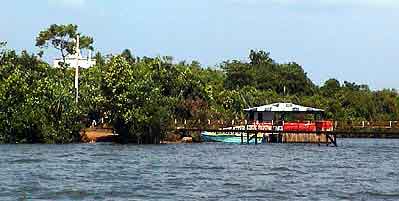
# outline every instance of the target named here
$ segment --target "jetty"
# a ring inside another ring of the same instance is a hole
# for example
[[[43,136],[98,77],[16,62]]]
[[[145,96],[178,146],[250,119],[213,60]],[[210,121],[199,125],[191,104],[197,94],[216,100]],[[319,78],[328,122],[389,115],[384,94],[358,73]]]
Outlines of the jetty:
[[[298,105],[291,103],[274,103],[272,104],[250,108],[244,110],[246,114],[246,118],[243,123],[236,123],[233,119],[230,126],[216,127],[211,125],[211,123],[208,119],[208,126],[203,124],[203,127],[187,127],[187,121],[184,126],[177,128],[180,133],[201,132],[201,138],[206,141],[233,143],[248,144],[271,143],[304,143],[321,144],[337,146],[337,137],[333,130],[333,121],[324,119],[324,110],[315,108]]]

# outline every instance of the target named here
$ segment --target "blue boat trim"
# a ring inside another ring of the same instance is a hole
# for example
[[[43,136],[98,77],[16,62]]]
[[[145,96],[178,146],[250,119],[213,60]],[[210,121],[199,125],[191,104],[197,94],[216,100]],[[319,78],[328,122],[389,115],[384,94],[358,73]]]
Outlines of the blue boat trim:
[[[229,143],[240,144],[241,142],[241,135],[227,134],[225,133],[217,134],[206,132],[202,132],[201,135],[201,139],[205,142],[218,142]],[[245,133],[243,136],[243,140],[246,144],[247,141],[247,137]],[[255,144],[255,139],[251,139],[249,143],[251,144]],[[258,142],[261,143],[262,141],[262,137],[259,137],[258,135]]]

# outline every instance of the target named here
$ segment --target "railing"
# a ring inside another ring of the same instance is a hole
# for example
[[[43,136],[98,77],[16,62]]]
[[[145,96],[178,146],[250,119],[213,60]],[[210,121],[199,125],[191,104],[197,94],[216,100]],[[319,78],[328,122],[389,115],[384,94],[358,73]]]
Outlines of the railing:
[[[344,121],[304,121],[275,122],[272,121],[260,122],[243,120],[239,119],[233,120],[174,120],[172,127],[177,128],[195,128],[218,129],[242,126],[249,125],[258,127],[258,129],[267,128],[271,126],[281,125],[290,130],[315,130],[315,127],[322,128],[327,128],[331,127],[335,130],[350,130],[357,129],[355,130],[368,129],[387,129],[394,130],[399,129],[399,120],[397,121],[391,120],[393,121],[350,121],[352,120]]]
[[[310,135],[325,136],[325,141],[327,144],[332,143],[337,146],[336,138],[386,138],[399,139],[399,121],[380,121],[376,122],[366,121],[319,121],[313,122],[309,121],[279,122],[249,122],[245,120],[207,120],[203,121],[195,120],[183,120],[181,121],[175,120],[171,129],[184,133],[207,131],[213,133],[237,133],[246,136],[246,139],[256,136],[259,134],[277,134],[280,136],[286,136],[286,138],[297,138],[302,136],[300,135]]]
[[[399,129],[399,121],[378,121],[374,122],[370,121],[335,121],[334,124],[334,128],[337,129]]]

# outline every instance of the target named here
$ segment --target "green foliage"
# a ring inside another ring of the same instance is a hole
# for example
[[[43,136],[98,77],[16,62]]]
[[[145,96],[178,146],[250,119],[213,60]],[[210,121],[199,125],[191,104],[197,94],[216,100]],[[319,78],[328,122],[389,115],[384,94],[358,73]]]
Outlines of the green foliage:
[[[23,52],[19,56],[13,51],[3,51],[0,55],[0,142],[9,143],[65,143],[79,141],[79,131],[82,127],[79,123],[79,112],[77,106],[74,104],[72,80],[62,79],[69,76],[59,69],[53,69],[41,61],[36,56]]]
[[[221,67],[226,73],[227,77],[225,83],[226,88],[231,89],[237,89],[246,86],[252,86],[260,90],[272,90],[281,95],[293,94],[304,95],[313,95],[315,91],[316,87],[307,76],[302,67],[296,63],[280,64],[273,61],[269,56],[270,54],[260,50],[259,52],[251,50],[249,57],[251,61],[248,63],[235,60],[231,62],[229,61],[223,63]]]
[[[96,60],[96,64],[99,66],[104,66],[106,61],[105,60],[105,59],[100,52],[97,52],[95,55],[94,59]]]
[[[330,79],[326,81],[323,87],[321,87],[321,92],[323,96],[329,97],[333,97],[341,88],[341,86],[338,80],[334,79]]]
[[[89,126],[92,120],[104,119],[105,123],[113,127],[120,136],[121,142],[148,143],[159,143],[168,129],[173,125],[175,121],[194,120],[205,123],[208,119],[229,121],[235,119],[245,119],[243,109],[275,102],[291,102],[325,109],[327,118],[338,120],[395,120],[399,118],[399,96],[396,90],[371,91],[368,86],[345,81],[341,84],[337,79],[327,80],[323,86],[317,87],[310,80],[301,66],[295,63],[280,64],[274,61],[266,51],[250,51],[249,63],[235,60],[223,62],[219,68],[202,68],[199,62],[185,63],[187,62],[173,63],[173,57],[134,57],[128,49],[118,55],[105,58],[98,52],[95,57],[97,65],[88,69],[81,69],[80,78],[80,99],[79,104],[74,103],[73,69],[58,69],[52,68],[35,55],[30,55],[26,52],[18,54],[14,51],[0,49],[0,143],[66,143],[79,141],[79,132],[85,125]],[[73,53],[73,43],[70,39],[76,36],[77,27],[72,25],[54,25],[39,35],[38,43],[41,47],[50,44],[57,48],[63,48],[69,54]]]
[[[7,44],[7,42],[5,41],[0,41],[0,50],[6,46]]]
[[[133,141],[140,143],[148,143],[159,142],[161,131],[161,124],[167,120],[167,116],[169,109],[169,98],[163,95],[166,89],[161,84],[160,80],[162,80],[167,71],[161,60],[157,59],[148,59],[132,64],[127,61],[123,56],[116,56],[109,61],[105,66],[105,70],[103,74],[102,86],[103,94],[107,101],[106,106],[110,113],[111,121],[124,142]]]
[[[81,69],[80,73],[80,77],[79,84],[80,85],[79,92],[79,104],[81,111],[82,115],[85,119],[84,123],[88,126],[92,123],[91,120],[99,121],[102,117],[106,122],[103,123],[110,123],[108,118],[107,120],[107,111],[106,105],[107,101],[105,96],[103,95],[102,91],[104,67],[101,63],[97,65],[88,69]]]
[[[135,59],[136,60],[133,56],[133,55],[129,49],[125,49],[121,54],[121,56],[125,58],[129,63],[135,63]]]

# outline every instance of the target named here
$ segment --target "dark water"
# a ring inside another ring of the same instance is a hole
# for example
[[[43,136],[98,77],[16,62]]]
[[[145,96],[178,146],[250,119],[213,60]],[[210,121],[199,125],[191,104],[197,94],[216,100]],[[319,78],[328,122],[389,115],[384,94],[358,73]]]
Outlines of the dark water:
[[[399,200],[399,140],[382,140],[360,139],[345,140],[340,139],[338,148],[313,145],[276,144],[272,145],[249,145],[203,144],[147,146],[101,144],[43,145],[0,145],[0,200],[393,200]]]

